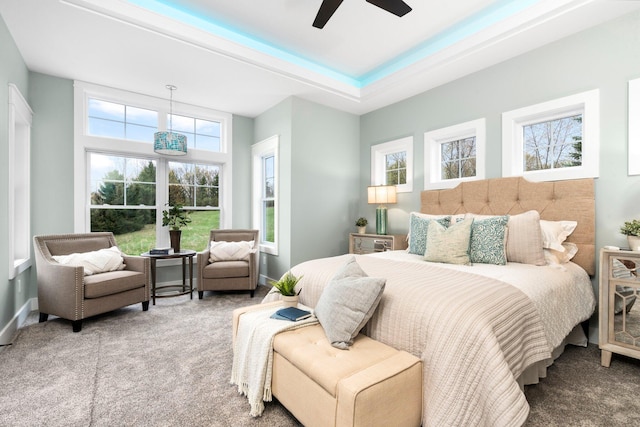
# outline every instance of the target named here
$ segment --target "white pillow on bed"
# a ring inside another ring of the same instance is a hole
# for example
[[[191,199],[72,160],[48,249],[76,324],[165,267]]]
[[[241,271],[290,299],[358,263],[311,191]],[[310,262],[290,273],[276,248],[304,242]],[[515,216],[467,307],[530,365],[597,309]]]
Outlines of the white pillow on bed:
[[[562,245],[566,239],[575,229],[577,225],[577,221],[554,221],[540,220],[541,231],[543,238],[543,247],[546,249],[552,249],[556,251],[563,252],[566,250]]]
[[[353,344],[353,340],[372,316],[381,299],[386,282],[385,278],[368,277],[356,261],[355,257],[351,256],[347,262],[334,276],[324,289],[314,310],[315,314],[332,346],[341,349],[347,349]]]
[[[559,264],[563,264],[568,262],[575,256],[578,251],[578,248],[576,244],[570,242],[562,243],[563,251],[559,251],[552,249],[544,249],[545,259],[548,265]]]

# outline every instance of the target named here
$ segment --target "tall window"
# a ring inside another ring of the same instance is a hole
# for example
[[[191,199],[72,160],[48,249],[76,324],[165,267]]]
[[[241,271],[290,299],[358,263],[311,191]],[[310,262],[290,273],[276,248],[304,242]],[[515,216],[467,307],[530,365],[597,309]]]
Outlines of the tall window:
[[[162,226],[162,212],[168,205],[181,204],[193,220],[183,231],[181,246],[199,251],[206,247],[210,229],[231,227],[231,155],[226,138],[230,137],[230,115],[199,107],[182,105],[185,111],[171,118],[173,130],[186,133],[189,145],[188,154],[180,158],[158,155],[153,150],[153,136],[156,131],[169,129],[168,102],[150,97],[84,83],[76,82],[75,176],[75,213],[76,231],[112,231],[120,249],[129,254],[137,254],[159,246],[170,246],[167,228]]]
[[[31,265],[30,251],[31,247],[30,220],[30,137],[33,112],[16,86],[9,83],[8,151],[8,230],[7,237],[9,249],[9,279],[13,279]]]
[[[396,185],[396,192],[410,192],[413,188],[413,140],[412,136],[384,143],[371,146],[371,179],[372,185]]]
[[[599,171],[599,91],[593,90],[503,113],[502,127],[503,143],[502,149],[503,157],[503,176],[525,175],[528,179],[541,181],[598,177]]]
[[[485,159],[485,119],[479,119],[427,132],[424,136],[425,168],[425,189],[450,188],[463,181],[483,179],[485,175],[484,167]]]
[[[261,251],[274,255],[278,255],[278,241],[277,237],[278,223],[278,153],[279,139],[277,135],[253,145],[252,150],[253,186],[253,221],[254,227],[260,230]]]

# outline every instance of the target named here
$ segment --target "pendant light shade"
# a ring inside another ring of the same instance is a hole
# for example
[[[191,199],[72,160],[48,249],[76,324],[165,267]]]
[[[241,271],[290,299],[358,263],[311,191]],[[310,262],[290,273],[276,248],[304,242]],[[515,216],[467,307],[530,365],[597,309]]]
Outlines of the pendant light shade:
[[[170,90],[170,103],[169,126],[169,130],[156,132],[154,135],[154,151],[159,154],[175,156],[187,155],[187,139],[185,135],[178,133],[172,131],[172,119],[173,115],[172,108],[173,103],[172,98],[173,91],[177,89],[176,86],[170,85],[166,85],[166,88]]]
[[[176,156],[185,155],[187,154],[187,139],[185,135],[169,131],[163,131],[154,133],[154,151],[160,154]]]

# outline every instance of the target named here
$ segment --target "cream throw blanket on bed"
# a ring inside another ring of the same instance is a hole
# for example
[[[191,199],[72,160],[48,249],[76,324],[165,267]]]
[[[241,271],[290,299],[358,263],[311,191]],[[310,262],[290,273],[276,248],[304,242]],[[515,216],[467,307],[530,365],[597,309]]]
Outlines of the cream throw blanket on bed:
[[[279,306],[247,312],[240,316],[234,347],[234,353],[231,379],[231,383],[237,385],[239,393],[247,396],[251,407],[250,415],[254,417],[260,416],[264,410],[264,401],[272,401],[271,386],[271,381],[273,357],[273,342],[275,335],[281,332],[319,323],[317,319],[313,317],[295,322],[271,319],[272,314],[283,307]]]

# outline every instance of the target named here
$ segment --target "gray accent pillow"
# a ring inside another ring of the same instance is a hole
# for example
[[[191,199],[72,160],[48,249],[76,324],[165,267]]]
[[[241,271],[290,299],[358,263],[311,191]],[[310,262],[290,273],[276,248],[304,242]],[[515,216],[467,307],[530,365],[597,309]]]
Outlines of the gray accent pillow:
[[[448,229],[436,222],[430,224],[427,233],[427,239],[424,257],[425,261],[467,265],[471,264],[469,256],[469,252],[471,229],[474,219],[470,218],[453,224]]]
[[[378,278],[368,277],[358,264],[352,255],[347,262],[336,274],[324,289],[315,308],[315,314],[332,346],[341,349],[348,349],[354,339],[372,316],[381,299],[386,282],[385,278]]]

